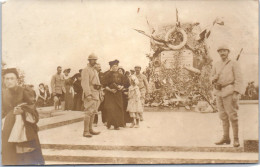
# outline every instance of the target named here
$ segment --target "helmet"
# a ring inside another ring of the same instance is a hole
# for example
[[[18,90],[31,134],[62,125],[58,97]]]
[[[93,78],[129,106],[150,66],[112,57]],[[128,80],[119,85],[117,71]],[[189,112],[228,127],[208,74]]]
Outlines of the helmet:
[[[228,46],[226,45],[222,45],[218,47],[217,51],[222,50],[228,50],[230,53],[230,50]]]
[[[91,53],[88,58],[88,60],[97,60],[98,59],[96,55],[93,53]]]

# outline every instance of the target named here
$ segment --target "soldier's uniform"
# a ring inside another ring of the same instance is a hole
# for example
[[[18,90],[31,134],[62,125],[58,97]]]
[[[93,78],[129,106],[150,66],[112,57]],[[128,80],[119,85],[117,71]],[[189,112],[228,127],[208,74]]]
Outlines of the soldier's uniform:
[[[230,144],[230,140],[229,133],[230,125],[229,121],[230,121],[232,126],[234,138],[234,145],[239,146],[238,133],[238,113],[237,115],[238,107],[238,100],[234,100],[233,97],[233,93],[236,92],[240,94],[242,94],[242,76],[240,68],[238,63],[235,61],[227,59],[228,60],[217,62],[215,65],[213,69],[213,80],[217,78],[217,83],[221,85],[221,90],[214,90],[214,94],[216,95],[217,109],[218,107],[219,116],[222,121],[223,127],[223,139],[219,142],[215,143],[218,145],[225,144]],[[230,50],[226,47],[220,47],[218,50],[223,49],[225,49]],[[236,145],[235,143],[236,141],[237,143]]]
[[[64,110],[65,105],[65,101],[64,100],[66,91],[65,86],[65,78],[63,74],[55,74],[54,76],[53,74],[51,81],[51,85],[52,93],[59,98],[59,99],[61,103],[62,110]]]
[[[97,132],[93,131],[92,125],[94,120],[95,113],[97,113],[99,105],[100,105],[100,90],[98,90],[97,86],[100,86],[100,82],[98,74],[94,67],[89,64],[88,65],[85,69],[83,69],[81,74],[82,78],[81,85],[83,89],[83,98],[85,115],[84,122],[84,131],[83,136],[86,137],[91,137],[92,135],[96,135],[100,133],[101,132]],[[97,59],[97,57],[95,55],[91,54],[88,59],[90,60],[93,59]],[[92,98],[87,98],[87,97],[91,97]]]
[[[146,92],[148,89],[148,84],[147,77],[143,74],[140,73],[138,76],[138,74],[134,74],[138,79],[139,83],[138,85],[141,95],[141,99],[142,105],[144,108],[145,100],[145,96]],[[143,118],[143,113],[141,113],[140,115],[140,119],[142,122]],[[136,66],[135,68],[141,68],[140,66]]]

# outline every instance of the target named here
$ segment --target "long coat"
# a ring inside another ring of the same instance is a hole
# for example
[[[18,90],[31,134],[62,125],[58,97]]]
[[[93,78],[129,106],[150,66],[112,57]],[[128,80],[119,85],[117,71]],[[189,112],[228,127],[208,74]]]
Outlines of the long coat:
[[[122,127],[125,125],[124,118],[124,111],[123,100],[122,91],[117,91],[116,93],[108,92],[110,91],[105,91],[105,96],[104,107],[106,111],[107,123],[107,125],[108,127],[112,125],[115,127]],[[123,86],[124,82],[124,76],[121,74],[117,72],[109,71],[110,72],[106,72],[102,80],[102,84],[104,87],[108,87],[112,89],[116,89],[116,85],[120,85]]]
[[[2,161],[3,165],[40,165],[44,164],[44,160],[42,154],[38,136],[38,130],[37,123],[39,119],[39,116],[36,109],[35,104],[35,98],[31,89],[27,88],[17,87],[9,89],[4,89],[2,92],[2,120],[4,123],[2,129]],[[27,141],[18,143],[8,142],[11,133],[14,125],[16,116],[13,112],[15,107],[22,103],[27,103],[22,108],[23,112],[21,116],[22,116],[24,122]],[[24,153],[17,153],[17,147],[24,148],[33,148],[33,151]],[[35,121],[34,123],[28,122],[26,119],[26,115],[27,113],[31,115]]]

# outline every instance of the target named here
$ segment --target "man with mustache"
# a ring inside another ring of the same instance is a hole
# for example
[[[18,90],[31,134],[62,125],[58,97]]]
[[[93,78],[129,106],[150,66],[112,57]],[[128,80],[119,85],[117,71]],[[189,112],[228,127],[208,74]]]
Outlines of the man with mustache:
[[[220,56],[221,60],[220,62],[217,62],[213,69],[213,80],[212,82],[214,86],[215,90],[214,92],[216,96],[217,106],[219,112],[219,116],[222,121],[223,129],[223,138],[219,141],[214,144],[218,145],[230,144],[231,141],[229,136],[230,122],[232,127],[234,139],[233,144],[234,147],[240,147],[238,133],[238,105],[239,95],[242,94],[242,76],[239,64],[235,61],[229,59],[230,49],[226,46],[220,46],[217,50]]]

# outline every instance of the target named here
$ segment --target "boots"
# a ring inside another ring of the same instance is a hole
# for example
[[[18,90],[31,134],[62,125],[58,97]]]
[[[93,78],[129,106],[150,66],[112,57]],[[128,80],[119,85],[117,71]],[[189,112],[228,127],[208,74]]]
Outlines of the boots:
[[[90,135],[90,129],[89,131],[90,127],[89,128],[90,121],[90,117],[89,116],[85,116],[84,123],[84,129],[83,136],[86,137],[92,137],[91,133]]]
[[[229,125],[229,120],[224,121],[223,119],[222,123],[223,127],[223,138],[219,141],[214,144],[219,145],[230,144],[229,130],[230,124]]]
[[[133,128],[135,125],[135,120],[136,119],[132,118],[132,123],[130,127],[131,128]]]
[[[100,133],[101,132],[97,132],[93,130],[93,124],[95,116],[95,114],[91,116],[90,119],[89,128],[90,134],[95,135],[99,135]]]
[[[139,128],[139,119],[136,119],[136,126],[134,127]]]
[[[239,147],[240,146],[238,134],[238,120],[233,121],[231,122],[232,126],[234,139],[233,146],[235,147]]]

